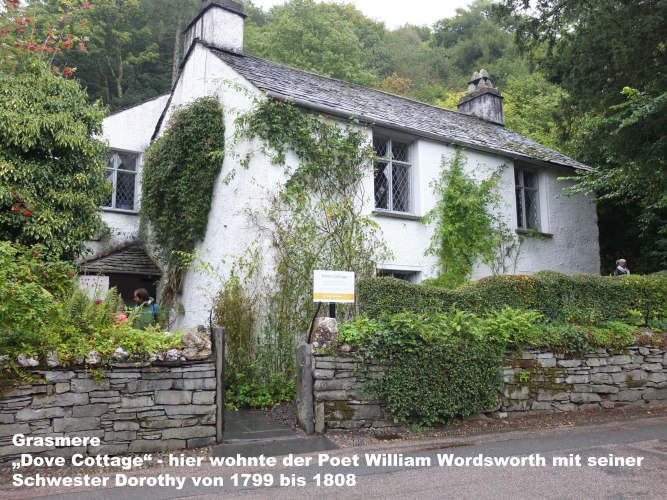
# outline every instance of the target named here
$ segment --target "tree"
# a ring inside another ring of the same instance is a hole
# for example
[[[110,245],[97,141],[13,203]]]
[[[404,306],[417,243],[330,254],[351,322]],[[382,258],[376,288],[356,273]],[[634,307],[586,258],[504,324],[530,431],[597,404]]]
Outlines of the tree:
[[[495,15],[494,3],[488,0],[477,0],[465,9],[457,9],[455,17],[439,20],[433,25],[432,45],[444,48],[460,76],[457,84],[465,87],[473,72],[483,68],[489,72],[496,87],[503,87],[510,76],[519,77],[529,74],[531,69],[530,61],[519,53],[514,43],[512,32],[513,19],[509,16],[502,18]]]
[[[68,77],[72,76],[74,70],[66,65],[66,56],[74,47],[83,52],[87,50],[85,37],[81,35],[82,23],[85,27],[85,17],[90,7],[90,3],[77,0],[53,0],[54,13],[47,13],[40,2],[33,2],[22,6],[18,0],[5,0],[0,12],[0,71],[7,73],[18,73],[38,67],[57,73],[61,71]]]
[[[84,251],[84,243],[102,229],[99,207],[104,204],[112,188],[104,177],[107,147],[95,137],[100,135],[104,111],[100,105],[90,105],[86,94],[77,83],[52,74],[42,66],[18,75],[0,74],[0,240],[15,242],[25,245],[42,244],[53,257],[73,260]]]
[[[310,0],[295,0],[272,8],[268,14],[269,22],[261,27],[251,22],[246,25],[245,49],[248,53],[284,64],[328,76],[366,85],[372,84],[376,77],[362,66],[363,51],[353,23],[349,20],[350,16],[329,4],[320,4]]]
[[[536,54],[539,66],[549,81],[559,84],[566,91],[562,108],[565,114],[560,139],[567,151],[581,161],[595,167],[594,171],[584,173],[574,191],[596,193],[601,201],[620,207],[616,210],[607,209],[600,214],[615,218],[632,213],[642,214],[631,226],[642,227],[645,246],[643,268],[647,271],[664,267],[667,263],[667,250],[664,239],[667,232],[667,81],[664,74],[667,63],[667,3],[663,0],[634,1],[610,0],[575,1],[547,0],[537,2],[532,8],[525,0],[505,0],[504,9],[517,19],[517,43],[525,50]],[[616,237],[619,242],[627,238],[626,234],[616,230]]]
[[[563,146],[558,142],[557,125],[562,118],[562,102],[567,96],[561,87],[547,81],[541,73],[534,73],[520,77],[510,76],[507,80],[506,88],[503,92],[504,102],[505,124],[507,128],[533,139],[538,142],[551,148],[559,149]]]

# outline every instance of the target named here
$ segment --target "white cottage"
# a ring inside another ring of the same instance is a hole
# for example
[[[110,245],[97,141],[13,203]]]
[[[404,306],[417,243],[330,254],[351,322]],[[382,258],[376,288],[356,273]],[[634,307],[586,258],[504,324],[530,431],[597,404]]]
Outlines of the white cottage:
[[[424,255],[433,230],[419,220],[437,202],[429,183],[440,175],[443,155],[452,155],[457,147],[465,148],[469,167],[510,165],[504,171],[502,215],[517,233],[538,230],[544,238],[527,238],[516,271],[526,275],[543,269],[571,273],[599,274],[598,232],[595,206],[586,197],[558,197],[569,183],[557,180],[587,166],[504,128],[502,96],[493,88],[486,72],[473,75],[468,94],[460,101],[458,113],[376,90],[295,69],[243,53],[243,6],[231,0],[205,0],[200,11],[186,27],[186,52],[180,76],[171,93],[109,116],[104,123],[104,136],[113,150],[107,172],[115,191],[105,207],[103,217],[112,230],[105,240],[92,243],[95,260],[91,265],[99,272],[108,273],[104,265],[112,266],[110,284],[131,281],[155,282],[155,271],[135,248],[126,258],[142,258],[145,266],[119,266],[124,252],[138,241],[139,174],[143,155],[152,139],[163,133],[173,108],[207,95],[217,96],[226,112],[226,144],[232,144],[235,117],[253,107],[253,99],[265,96],[288,99],[300,107],[347,121],[351,116],[368,125],[369,140],[390,153],[392,159],[366,181],[366,193],[374,193],[374,207],[369,205],[395,258],[390,262],[378,263],[382,273],[417,283],[434,274],[435,259]],[[240,256],[257,234],[250,231],[239,208],[262,205],[266,193],[252,180],[260,180],[264,187],[284,182],[283,171],[261,155],[253,156],[248,169],[238,168],[239,159],[259,144],[238,141],[234,155],[228,151],[221,167],[220,179],[235,168],[237,174],[229,186],[216,182],[206,236],[198,246],[205,258],[217,266],[223,254]],[[187,274],[181,302],[187,312],[180,324],[188,326],[206,322],[209,307],[196,274]],[[475,268],[475,279],[490,274],[489,268]],[[287,160],[296,164],[296,157]]]

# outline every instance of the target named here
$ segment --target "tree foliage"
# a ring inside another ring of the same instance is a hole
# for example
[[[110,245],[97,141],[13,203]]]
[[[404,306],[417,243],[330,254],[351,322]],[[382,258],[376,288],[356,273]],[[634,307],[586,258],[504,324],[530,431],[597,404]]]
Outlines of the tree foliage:
[[[76,82],[66,80],[38,68],[33,71],[14,76],[0,74],[0,240],[16,242],[26,245],[43,244],[51,255],[65,259],[74,259],[84,251],[85,242],[102,230],[99,207],[104,204],[112,189],[104,177],[107,147],[95,137],[100,135],[104,111],[101,106],[88,104],[87,95]]]
[[[272,8],[267,15],[268,22],[262,26],[258,26],[251,22],[247,24],[246,50],[251,53],[287,65],[356,83],[369,84],[374,80],[374,76],[362,66],[363,48],[356,29],[353,20],[369,21],[358,15],[353,17],[355,12],[347,6],[338,6],[334,4],[320,4],[310,0],[294,0]],[[352,15],[345,16],[346,12]]]
[[[641,266],[645,270],[654,270],[667,264],[667,177],[665,173],[667,158],[667,80],[664,75],[667,64],[667,2],[660,0],[642,2],[613,0],[574,1],[546,0],[531,6],[524,0],[505,0],[505,7],[518,21],[516,33],[519,46],[536,54],[540,68],[549,81],[562,86],[564,119],[560,128],[561,141],[566,151],[583,162],[595,167],[593,171],[584,173],[574,191],[595,192],[606,206],[600,215],[610,218],[608,225],[612,227],[612,247],[621,248],[629,233],[622,234],[614,221],[633,212],[642,215],[630,225],[629,231],[638,225],[643,230],[644,246]]]

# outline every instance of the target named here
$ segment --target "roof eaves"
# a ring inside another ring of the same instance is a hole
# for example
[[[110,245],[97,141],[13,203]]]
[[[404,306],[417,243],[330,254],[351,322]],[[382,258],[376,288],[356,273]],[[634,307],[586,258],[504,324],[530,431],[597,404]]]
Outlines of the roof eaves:
[[[591,168],[576,161],[581,166],[577,167],[556,162],[547,161],[536,158],[518,154],[514,152],[497,148],[486,147],[457,139],[431,133],[405,126],[401,126],[394,123],[385,122],[374,118],[361,115],[351,115],[338,109],[329,107],[316,103],[283,95],[273,91],[266,91],[266,95],[272,98],[281,99],[293,102],[300,108],[323,112],[330,115],[348,119],[355,119],[370,126],[376,125],[390,130],[394,130],[416,136],[430,139],[435,141],[468,149],[510,158],[514,160],[519,160],[533,164],[537,166],[550,167],[556,166],[576,170],[576,169],[591,170]]]

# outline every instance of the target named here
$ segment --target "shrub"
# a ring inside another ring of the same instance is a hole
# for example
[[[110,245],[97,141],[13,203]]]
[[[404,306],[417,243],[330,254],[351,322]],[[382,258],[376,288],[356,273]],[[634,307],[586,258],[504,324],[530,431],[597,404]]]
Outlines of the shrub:
[[[455,419],[489,409],[502,386],[500,367],[504,353],[504,346],[496,343],[452,337],[453,338],[439,340],[423,348],[404,352],[386,370],[383,376],[370,386],[377,391],[378,396],[387,402],[387,407],[396,421],[405,421],[418,427],[434,425],[438,423],[447,423]]]
[[[420,427],[449,422],[455,418],[482,411],[490,407],[501,385],[500,367],[505,350],[504,336],[490,325],[485,328],[485,321],[467,312],[451,309],[445,313],[435,314],[400,313],[378,319],[358,317],[352,323],[341,325],[339,339],[359,349],[362,359],[391,360],[381,378],[370,381],[367,388],[385,401],[394,418]]]
[[[490,276],[453,290],[430,286],[411,284],[401,280],[386,278],[360,279],[357,284],[358,308],[361,313],[374,317],[406,310],[420,313],[445,311],[455,305],[458,309],[480,314],[490,311],[500,311],[507,307],[518,309],[537,311],[549,319],[570,320],[580,323],[593,324],[608,321],[627,321],[631,316],[631,311],[637,311],[644,321],[667,317],[667,277],[660,274],[644,276],[630,276],[619,278],[588,275],[566,275],[550,271],[536,273],[532,276],[516,275],[506,275]]]
[[[71,288],[74,271],[71,265],[54,259],[45,253],[45,248],[41,246],[28,247],[7,242],[0,242],[0,319],[0,353],[4,354],[15,347],[37,345],[42,341],[43,332],[47,325],[52,324],[59,314],[58,299],[64,296]]]

